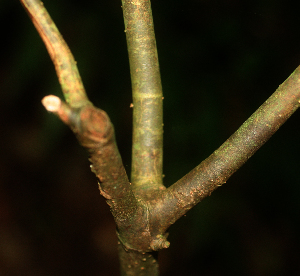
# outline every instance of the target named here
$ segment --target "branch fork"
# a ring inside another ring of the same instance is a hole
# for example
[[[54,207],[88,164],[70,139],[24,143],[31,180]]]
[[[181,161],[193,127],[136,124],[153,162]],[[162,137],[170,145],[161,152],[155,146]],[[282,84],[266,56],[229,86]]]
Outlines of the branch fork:
[[[162,100],[163,100],[150,0],[122,0],[133,90],[133,116],[132,185],[129,181],[115,141],[113,126],[107,114],[102,110],[93,106],[86,94],[74,59],[69,49],[40,0],[20,0],[28,13],[44,42],[53,61],[67,103],[54,96],[47,96],[41,101],[47,110],[55,114],[72,129],[80,143],[89,151],[92,170],[99,180],[99,192],[105,197],[115,219],[118,231],[120,256],[122,271],[128,275],[158,275],[158,268],[155,251],[169,247],[170,243],[167,240],[167,230],[177,220],[221,185],[253,155],[300,106],[300,66],[293,73],[259,109],[217,150],[184,177],[168,188],[163,185],[162,162]]]

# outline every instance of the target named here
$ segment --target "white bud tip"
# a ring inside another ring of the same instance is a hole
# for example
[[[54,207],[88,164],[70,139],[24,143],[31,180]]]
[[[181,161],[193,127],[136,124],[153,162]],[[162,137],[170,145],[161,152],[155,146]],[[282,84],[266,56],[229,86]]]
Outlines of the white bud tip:
[[[48,95],[50,96],[47,96],[42,99],[42,103],[46,109],[47,110],[50,112],[54,112],[58,111],[61,105],[61,102],[60,98],[57,97],[52,95]]]

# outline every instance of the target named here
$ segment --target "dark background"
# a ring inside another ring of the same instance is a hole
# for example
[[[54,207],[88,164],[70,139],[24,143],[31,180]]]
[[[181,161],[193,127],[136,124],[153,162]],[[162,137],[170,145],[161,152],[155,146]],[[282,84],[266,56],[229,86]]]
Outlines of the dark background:
[[[70,130],[53,115],[46,112],[41,104],[41,99],[48,94],[62,95],[52,63],[41,40],[19,1],[1,0],[0,5],[1,39],[0,54],[0,275],[10,276],[37,275],[118,275],[115,228],[109,209],[97,188],[97,180],[90,171],[86,153],[78,144]],[[232,0],[194,0],[184,1],[172,0],[156,1],[152,3],[164,94],[164,162],[165,184],[169,186],[187,173],[217,148],[252,114],[300,64],[300,1],[278,0],[244,1]],[[161,275],[275,275],[300,275],[299,227],[300,201],[299,159],[300,147],[300,114],[296,112],[282,128],[229,181],[187,214],[170,229],[170,249],[160,252]],[[45,0],[44,3],[70,47],[77,61],[88,95],[95,105],[107,111],[115,127],[118,144],[126,170],[130,171],[131,138],[130,77],[121,5],[120,0],[106,1]]]

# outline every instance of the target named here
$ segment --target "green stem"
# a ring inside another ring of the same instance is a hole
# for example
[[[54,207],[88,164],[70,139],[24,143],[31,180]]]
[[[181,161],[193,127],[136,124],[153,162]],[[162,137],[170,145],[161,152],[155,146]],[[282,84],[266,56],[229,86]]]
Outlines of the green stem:
[[[162,159],[163,135],[162,104],[163,98],[159,67],[150,1],[148,0],[122,0],[125,28],[129,57],[133,96],[133,139],[131,180],[134,187],[151,188],[163,188],[162,179]]]
[[[89,103],[83,84],[81,80],[75,60],[70,50],[50,16],[41,1],[37,0],[20,0],[25,9],[28,13],[32,21],[44,42],[55,67],[66,101],[70,106],[75,108],[83,106]]]
[[[300,77],[300,65],[290,76],[248,120],[226,141],[213,153],[199,165],[181,179],[164,191],[164,195],[162,198],[163,203],[157,204],[156,213],[162,222],[161,230],[165,230],[178,219],[203,199],[208,196],[217,188],[225,183],[233,173],[237,171],[287,120],[300,106],[300,89],[299,85]]]

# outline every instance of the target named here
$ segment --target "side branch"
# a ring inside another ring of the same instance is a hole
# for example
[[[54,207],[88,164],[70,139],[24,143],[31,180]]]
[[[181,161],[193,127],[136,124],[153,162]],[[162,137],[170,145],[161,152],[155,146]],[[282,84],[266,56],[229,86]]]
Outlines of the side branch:
[[[124,167],[115,142],[114,131],[112,124],[107,115],[103,110],[96,108],[90,104],[78,109],[73,108],[62,102],[57,96],[47,96],[41,101],[47,110],[55,114],[73,130],[82,146],[86,148],[90,154],[91,168],[99,180],[99,188],[101,195],[105,197],[110,206],[114,217],[117,223],[125,221],[132,217],[136,211],[137,207],[137,203],[133,193]]]
[[[133,193],[115,142],[114,131],[112,124],[105,112],[93,106],[89,101],[87,97],[74,59],[68,47],[42,3],[38,0],[20,0],[25,8],[44,42],[53,61],[67,104],[63,102],[58,98],[54,96],[48,96],[44,98],[42,102],[48,111],[55,113],[65,123],[72,129],[80,143],[89,151],[92,171],[95,173],[99,180],[99,186],[100,192],[107,200],[116,221],[124,221],[135,213],[137,206],[136,200]]]
[[[82,81],[77,68],[76,62],[70,50],[44,6],[42,2],[38,0],[20,0],[20,1],[29,15],[37,30],[44,42],[55,67],[66,101],[72,107],[79,107],[88,103],[88,99],[86,95]]]
[[[163,98],[158,59],[153,23],[150,0],[122,0],[122,4],[129,57],[133,96],[133,133],[132,166],[131,179],[133,185],[145,188],[164,188],[162,182],[162,155],[163,137],[162,104]]]
[[[166,190],[161,200],[165,204],[158,204],[154,213],[158,216],[164,216],[163,220],[168,222],[160,227],[166,229],[189,210],[203,199],[208,196],[218,187],[225,183],[233,173],[237,171],[279,128],[297,109],[300,104],[300,65],[293,73],[259,109],[229,138],[225,143],[198,166],[185,176]]]

